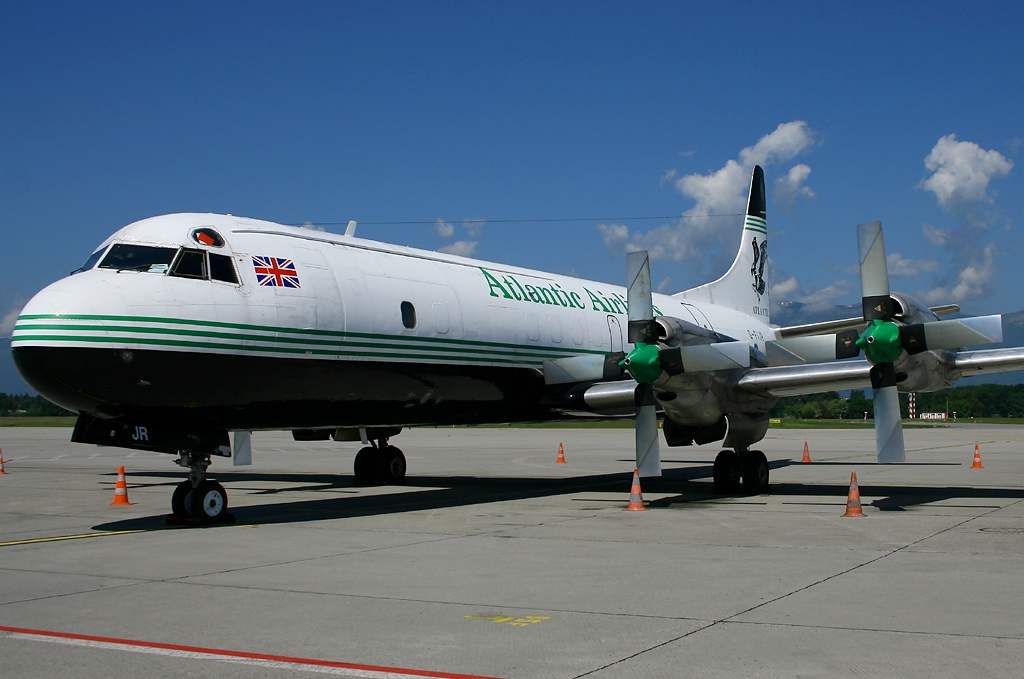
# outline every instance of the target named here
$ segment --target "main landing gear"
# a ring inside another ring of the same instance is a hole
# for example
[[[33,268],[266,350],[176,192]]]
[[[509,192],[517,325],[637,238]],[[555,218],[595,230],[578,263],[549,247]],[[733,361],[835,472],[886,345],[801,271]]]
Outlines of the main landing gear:
[[[399,485],[404,483],[407,465],[405,456],[400,449],[388,443],[388,438],[384,437],[370,442],[370,446],[365,447],[358,451],[354,461],[354,483],[359,486],[374,485]]]
[[[742,493],[748,495],[762,494],[769,492],[769,468],[767,459],[762,451],[738,450],[722,450],[715,459],[713,471],[714,490],[718,493],[729,494]]]
[[[205,524],[228,521],[229,517],[227,512],[228,498],[225,490],[221,484],[206,479],[206,471],[211,462],[209,455],[195,453],[181,452],[176,464],[189,468],[189,478],[177,485],[172,496],[172,511],[174,518],[181,521],[196,522]]]

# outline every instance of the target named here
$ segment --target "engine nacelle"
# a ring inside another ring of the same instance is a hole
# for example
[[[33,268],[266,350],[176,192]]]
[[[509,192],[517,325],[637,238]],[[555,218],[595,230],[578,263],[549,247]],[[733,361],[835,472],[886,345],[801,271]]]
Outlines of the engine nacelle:
[[[939,316],[930,310],[928,306],[904,293],[891,293],[890,297],[893,303],[894,312],[894,316],[897,321],[908,324],[929,322],[939,320]]]
[[[694,344],[703,344],[720,341],[720,336],[713,331],[699,326],[692,322],[673,317],[661,316],[654,319],[658,329],[657,336],[658,342],[667,346],[684,346]]]

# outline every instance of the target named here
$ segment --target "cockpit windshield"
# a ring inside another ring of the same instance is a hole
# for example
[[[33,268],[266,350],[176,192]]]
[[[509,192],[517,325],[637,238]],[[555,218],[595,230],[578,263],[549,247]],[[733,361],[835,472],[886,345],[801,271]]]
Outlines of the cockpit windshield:
[[[177,252],[178,248],[125,244],[114,244],[100,264],[98,268],[114,269],[121,271],[135,271],[157,273],[166,273]]]
[[[97,263],[102,256],[106,251],[106,247],[101,247],[101,248],[92,253],[82,266],[71,272],[73,274],[91,270]]]

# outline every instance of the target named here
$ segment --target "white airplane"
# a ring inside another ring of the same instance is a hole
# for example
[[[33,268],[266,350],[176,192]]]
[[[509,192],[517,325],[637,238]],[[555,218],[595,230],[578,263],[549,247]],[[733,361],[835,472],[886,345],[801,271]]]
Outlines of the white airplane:
[[[873,386],[879,461],[899,462],[904,456],[896,387],[920,392],[944,387],[964,375],[1024,369],[1024,348],[964,351],[960,347],[1002,341],[1001,316],[939,321],[938,314],[958,310],[954,305],[929,309],[900,294],[890,294],[881,226],[876,222],[859,227],[864,317],[791,327],[773,327],[765,273],[768,237],[763,170],[755,166],[736,259],[720,279],[674,295],[652,294],[647,253],[628,254],[626,287],[356,238],[354,221],[343,235],[220,214],[173,214],[136,221],[111,235],[76,272],[41,290],[24,308],[11,335],[14,359],[25,380],[50,400],[79,414],[71,441],[172,453],[191,473],[173,492],[173,514],[207,522],[223,518],[229,501],[222,485],[206,478],[211,456],[232,456],[237,465],[251,462],[251,430],[292,430],[295,439],[368,442],[354,458],[356,483],[401,483],[407,470],[403,453],[388,442],[406,426],[552,420],[570,417],[635,417],[637,467],[644,476],[660,475],[657,415],[662,412],[664,437],[669,447],[724,441],[714,464],[714,486],[720,492],[766,492],[769,468],[764,453],[749,449],[767,433],[769,409],[782,396]]]

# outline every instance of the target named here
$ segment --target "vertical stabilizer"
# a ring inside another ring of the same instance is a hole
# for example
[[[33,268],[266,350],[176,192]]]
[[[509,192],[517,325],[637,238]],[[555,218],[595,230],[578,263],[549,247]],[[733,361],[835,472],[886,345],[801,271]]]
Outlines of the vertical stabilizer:
[[[770,294],[766,272],[768,255],[766,211],[766,197],[764,175],[761,166],[754,166],[738,252],[729,270],[717,280],[674,295],[686,301],[709,303],[737,310],[758,317],[768,324],[770,312]]]

